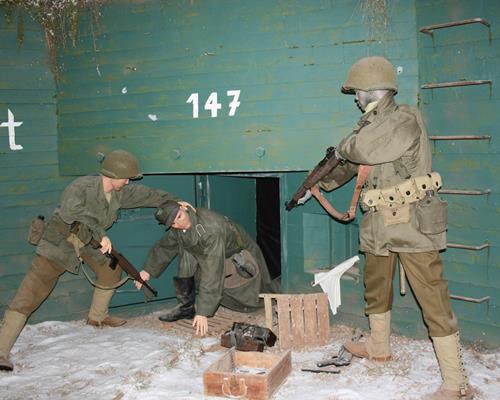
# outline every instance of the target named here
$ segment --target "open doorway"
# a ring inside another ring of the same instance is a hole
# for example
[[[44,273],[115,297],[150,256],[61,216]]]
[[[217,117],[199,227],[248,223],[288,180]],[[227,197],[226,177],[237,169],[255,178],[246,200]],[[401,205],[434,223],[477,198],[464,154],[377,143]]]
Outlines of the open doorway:
[[[280,209],[280,177],[264,174],[228,175],[213,174],[197,176],[196,181],[197,198],[196,205],[212,209],[230,218],[245,228],[250,235],[255,238],[263,253],[271,275],[273,279],[281,275],[281,248]]]
[[[279,178],[263,177],[256,177],[256,240],[263,253],[267,263],[272,280],[281,275],[281,243],[280,220],[280,201]]]

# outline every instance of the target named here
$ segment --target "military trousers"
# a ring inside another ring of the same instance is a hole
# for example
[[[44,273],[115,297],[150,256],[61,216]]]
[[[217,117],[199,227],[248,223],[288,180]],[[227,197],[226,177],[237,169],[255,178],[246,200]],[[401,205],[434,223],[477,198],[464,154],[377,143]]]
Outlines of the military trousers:
[[[54,288],[59,278],[66,270],[57,263],[37,254],[33,259],[31,268],[26,274],[17,291],[15,296],[8,306],[9,309],[20,313],[29,317],[43,302],[47,298]],[[107,264],[99,263],[97,258],[88,254],[82,254],[83,261],[95,272],[97,284],[104,286],[114,286],[120,279],[121,270],[118,265],[113,271]]]
[[[366,258],[364,278],[366,307],[366,314],[375,314],[384,313],[392,309],[393,295],[393,281],[397,258],[399,257],[401,264],[418,303],[422,310],[423,318],[431,337],[443,337],[456,333],[458,329],[457,321],[451,307],[447,281],[443,279],[443,265],[438,251],[417,253],[389,253],[389,256],[376,256],[372,254],[366,253]]]

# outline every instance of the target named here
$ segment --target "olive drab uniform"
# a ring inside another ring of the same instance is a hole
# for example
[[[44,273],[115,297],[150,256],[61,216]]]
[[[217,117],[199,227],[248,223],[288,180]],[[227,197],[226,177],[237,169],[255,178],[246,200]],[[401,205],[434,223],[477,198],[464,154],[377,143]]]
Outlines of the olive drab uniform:
[[[364,183],[360,204],[364,213],[360,225],[360,248],[366,256],[364,276],[366,308],[370,325],[370,336],[363,341],[344,342],[344,348],[354,356],[379,361],[391,361],[390,330],[394,271],[398,257],[420,306],[434,346],[443,381],[439,389],[425,399],[472,399],[473,392],[469,385],[463,362],[459,339],[458,324],[451,307],[447,281],[443,279],[443,265],[438,251],[446,247],[447,203],[440,199],[437,192],[442,186],[440,174],[431,171],[431,156],[426,129],[419,111],[415,108],[395,103],[394,96],[397,92],[396,73],[391,63],[382,56],[363,57],[353,64],[341,89],[343,93],[356,95],[356,102],[364,113],[352,133],[340,142],[337,151],[345,161],[319,184],[326,190],[332,190],[358,175],[357,188]]]
[[[428,326],[431,336],[445,336],[455,333],[458,329],[456,319],[451,309],[447,284],[442,278],[442,265],[438,252],[446,247],[446,226],[440,226],[434,234],[421,232],[419,218],[432,217],[433,211],[421,216],[418,209],[425,201],[425,191],[420,192],[420,200],[415,197],[408,201],[403,196],[397,197],[411,180],[431,173],[431,156],[426,130],[418,110],[408,106],[395,104],[393,92],[388,92],[377,104],[375,108],[361,117],[352,134],[342,140],[338,147],[339,154],[348,161],[334,171],[319,185],[326,190],[332,190],[350,180],[357,172],[358,164],[374,166],[367,177],[364,192],[379,190],[383,203],[371,208],[364,203],[362,192],[361,203],[364,212],[360,225],[360,250],[366,254],[365,277],[366,314],[375,314],[387,312],[392,308],[392,279],[398,254],[423,311],[424,319]],[[435,192],[436,208],[446,207],[445,203],[440,201]],[[393,196],[384,195],[392,190]]]
[[[86,176],[74,180],[63,192],[60,203],[60,207],[56,209],[50,219],[37,247],[31,268],[24,278],[16,294],[5,313],[4,324],[0,333],[0,369],[12,370],[13,366],[8,357],[10,351],[30,314],[47,298],[62,274],[67,271],[77,274],[81,259],[95,271],[97,285],[108,287],[115,285],[119,281],[121,270],[119,266],[113,270],[109,266],[109,259],[88,244],[92,237],[99,241],[105,236],[107,231],[118,218],[118,210],[122,208],[155,207],[167,200],[177,200],[170,194],[160,190],[151,189],[145,186],[132,184],[124,186],[120,191],[114,191],[105,195],[103,188],[103,176]],[[95,287],[92,305],[89,314],[89,323],[94,320],[99,323],[108,317],[107,312],[109,302],[114,291],[99,289]],[[78,234],[78,240],[69,242],[71,224],[75,221],[81,222]],[[96,316],[91,315],[94,309]],[[94,307],[95,302],[100,304]]]
[[[198,290],[198,294],[196,298],[196,314],[209,317],[213,315],[220,304],[226,307],[237,311],[246,312],[252,311],[262,306],[259,296],[260,292],[275,292],[276,290],[271,280],[264,257],[260,249],[243,228],[226,217],[208,209],[198,208],[195,213],[187,209],[192,226],[187,230],[177,229],[172,229],[152,248],[143,268],[147,272],[157,278],[175,257],[179,255],[179,278],[186,278],[194,276]],[[230,270],[231,258],[245,250],[249,253],[258,266],[257,271],[252,277],[233,280],[235,272]]]

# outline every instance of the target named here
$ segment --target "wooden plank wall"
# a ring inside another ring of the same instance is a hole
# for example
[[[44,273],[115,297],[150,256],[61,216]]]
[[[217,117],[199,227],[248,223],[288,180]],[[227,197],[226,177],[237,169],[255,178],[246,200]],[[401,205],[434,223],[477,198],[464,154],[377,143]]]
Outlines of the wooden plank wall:
[[[500,2],[493,0],[480,0],[473,2],[462,0],[452,2],[444,1],[420,1],[416,3],[418,27],[481,18],[487,21],[491,27],[478,23],[435,30],[432,37],[423,33],[418,33],[419,66],[420,85],[471,80],[491,80],[492,84],[434,89],[420,89],[421,107],[427,120],[430,135],[439,136],[455,135],[459,136],[490,135],[490,140],[432,140],[434,168],[442,174],[445,189],[471,190],[480,192],[490,190],[489,194],[466,195],[456,194],[443,195],[449,203],[449,219],[448,242],[455,244],[477,247],[486,244],[490,246],[483,249],[471,249],[449,248],[443,255],[445,262],[445,276],[449,281],[450,292],[455,295],[476,299],[481,299],[489,296],[489,300],[481,303],[453,300],[453,308],[458,315],[463,335],[469,339],[480,340],[498,345],[500,341],[500,299],[498,295],[500,290],[499,209],[500,137],[498,112],[500,105],[500,94],[498,87],[500,80],[500,35],[498,29],[500,22]]]
[[[391,7],[390,28],[380,37],[371,39],[358,2],[347,0],[326,1],[322,0],[304,1],[231,0],[198,2],[153,0],[146,2],[115,2],[103,7],[101,31],[89,26],[90,22],[83,20],[77,49],[69,48],[61,58],[64,71],[58,94],[61,169],[65,173],[87,173],[97,152],[121,145],[140,152],[146,172],[201,172],[286,171],[308,170],[324,153],[326,147],[337,142],[349,132],[359,113],[353,105],[353,97],[340,94],[340,87],[352,62],[360,57],[372,54],[384,54],[402,66],[399,98],[416,103],[415,88],[417,77],[415,33],[407,28],[414,25],[413,1],[395,2]],[[203,107],[210,93],[217,93],[221,108],[215,118]],[[240,103],[233,116],[228,115],[230,98],[225,94],[229,90],[241,90]],[[192,103],[186,103],[192,93],[199,93],[199,118],[192,118]]]
[[[0,213],[2,217],[0,227],[0,314],[14,295],[26,271],[30,268],[34,247],[27,243],[26,238],[31,220],[38,215],[49,216],[58,204],[60,193],[71,178],[59,176],[56,104],[56,87],[47,62],[47,53],[43,35],[38,25],[25,15],[24,24],[24,39],[21,46],[17,41],[17,14],[15,14],[12,23],[8,24],[4,17],[3,9],[0,7],[0,123],[8,122],[8,109],[12,112],[16,123],[22,122],[22,125],[15,127],[15,144],[23,148],[17,149],[9,143],[8,127],[0,127]],[[66,274],[48,301],[44,304],[30,321],[38,321],[50,318],[66,318],[77,315],[87,308],[90,298],[89,285],[78,276]]]

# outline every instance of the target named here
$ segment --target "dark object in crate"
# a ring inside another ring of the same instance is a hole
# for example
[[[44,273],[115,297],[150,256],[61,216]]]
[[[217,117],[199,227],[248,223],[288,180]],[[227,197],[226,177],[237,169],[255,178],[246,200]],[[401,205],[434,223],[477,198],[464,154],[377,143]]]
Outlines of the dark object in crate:
[[[270,329],[255,325],[239,322],[234,322],[232,328],[221,335],[221,346],[229,348],[234,347],[240,351],[255,351],[262,352],[265,346],[271,347],[275,344],[277,337]]]

